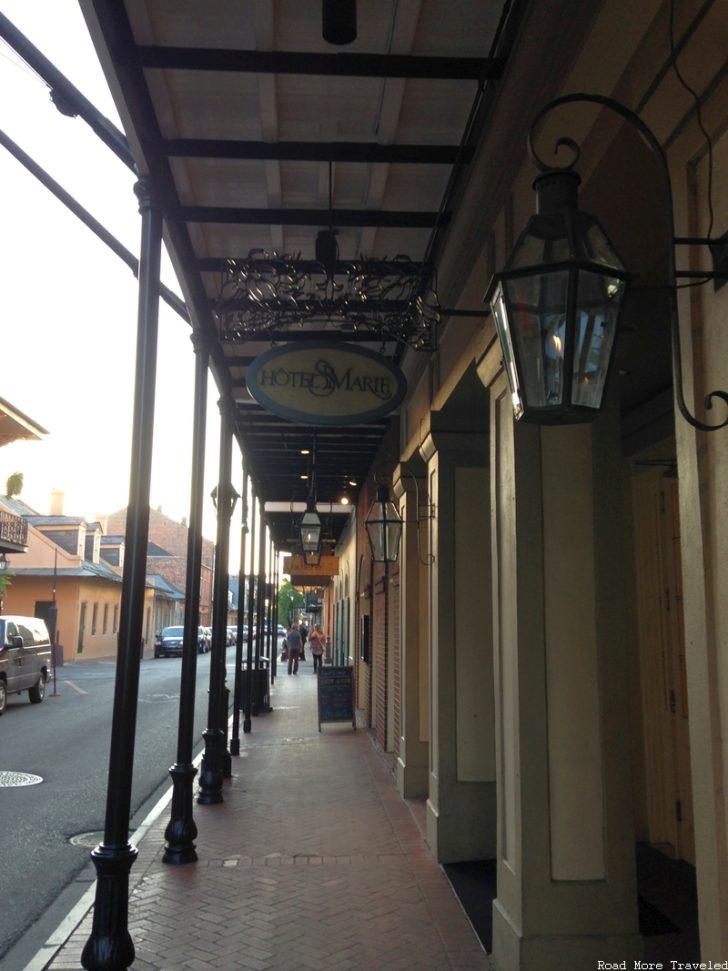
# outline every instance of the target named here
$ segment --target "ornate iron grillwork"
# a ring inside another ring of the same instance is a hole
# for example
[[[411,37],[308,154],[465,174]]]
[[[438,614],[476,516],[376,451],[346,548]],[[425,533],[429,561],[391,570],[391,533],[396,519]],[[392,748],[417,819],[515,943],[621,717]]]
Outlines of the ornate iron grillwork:
[[[251,250],[246,260],[225,260],[221,289],[215,308],[220,327],[221,341],[240,343],[266,333],[312,322],[330,323],[342,331],[371,332],[373,339],[394,340],[421,351],[435,350],[440,309],[431,269],[404,256],[381,260],[363,258],[357,261],[334,261],[328,265],[319,261],[307,261],[295,256]]]
[[[0,511],[0,541],[20,547],[27,547],[28,527],[25,519],[4,511]]]

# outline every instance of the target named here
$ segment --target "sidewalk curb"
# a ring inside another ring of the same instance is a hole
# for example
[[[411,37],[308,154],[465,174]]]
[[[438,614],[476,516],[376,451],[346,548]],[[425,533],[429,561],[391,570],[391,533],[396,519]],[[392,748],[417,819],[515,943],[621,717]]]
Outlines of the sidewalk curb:
[[[80,899],[40,948],[33,959],[25,967],[24,971],[43,971],[67,942],[94,906],[97,882],[95,879]],[[138,846],[172,799],[173,789],[171,784],[167,791],[152,808],[134,833],[130,836],[130,841],[134,846]],[[193,766],[198,767],[204,755],[204,748],[193,761]],[[139,876],[143,875],[139,870]]]

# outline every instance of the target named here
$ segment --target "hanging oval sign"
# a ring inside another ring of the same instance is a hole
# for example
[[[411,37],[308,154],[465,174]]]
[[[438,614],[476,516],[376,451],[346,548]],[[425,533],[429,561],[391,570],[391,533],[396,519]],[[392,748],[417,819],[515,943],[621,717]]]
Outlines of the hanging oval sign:
[[[393,411],[403,399],[407,389],[406,380],[402,372],[387,359],[378,353],[349,344],[317,342],[284,344],[260,355],[247,369],[246,384],[251,396],[269,411],[293,421],[317,425],[341,426],[360,423],[383,417]]]

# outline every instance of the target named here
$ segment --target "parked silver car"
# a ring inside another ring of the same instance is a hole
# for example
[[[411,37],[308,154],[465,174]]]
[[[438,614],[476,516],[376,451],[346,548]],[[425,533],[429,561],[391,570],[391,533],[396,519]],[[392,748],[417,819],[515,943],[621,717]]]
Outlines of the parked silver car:
[[[8,694],[19,693],[27,689],[30,702],[35,705],[43,701],[47,682],[50,676],[51,664],[51,642],[45,622],[38,618],[10,615],[0,616],[0,715],[5,711]]]

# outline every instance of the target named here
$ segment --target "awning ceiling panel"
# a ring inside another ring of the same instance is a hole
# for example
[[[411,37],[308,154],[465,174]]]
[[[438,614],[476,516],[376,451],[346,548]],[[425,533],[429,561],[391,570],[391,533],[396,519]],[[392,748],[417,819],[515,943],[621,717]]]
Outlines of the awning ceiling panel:
[[[317,429],[269,415],[246,392],[246,367],[274,343],[330,338],[348,340],[382,353],[398,364],[415,352],[376,326],[355,327],[330,312],[302,323],[274,325],[269,332],[245,332],[230,343],[215,312],[225,259],[245,260],[253,250],[313,262],[320,230],[335,230],[339,261],[391,260],[406,253],[429,285],[438,267],[429,265],[449,226],[454,187],[464,178],[473,155],[474,119],[504,69],[505,52],[497,44],[506,11],[512,19],[520,4],[474,3],[469,0],[359,0],[357,41],[347,47],[335,48],[322,39],[321,0],[205,0],[80,0],[116,100],[141,174],[149,174],[163,204],[172,259],[180,274],[193,325],[211,338],[213,367],[220,389],[237,401],[236,433],[258,496],[265,501],[300,502],[308,497],[311,470],[301,450],[316,448],[316,498],[322,505],[335,503],[345,490],[353,501],[374,462],[391,418],[353,427]],[[268,518],[281,547],[290,540],[290,514],[274,513]],[[328,517],[335,540],[345,519],[340,513]]]

